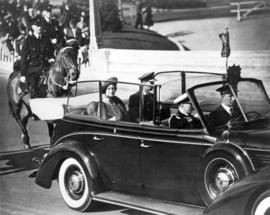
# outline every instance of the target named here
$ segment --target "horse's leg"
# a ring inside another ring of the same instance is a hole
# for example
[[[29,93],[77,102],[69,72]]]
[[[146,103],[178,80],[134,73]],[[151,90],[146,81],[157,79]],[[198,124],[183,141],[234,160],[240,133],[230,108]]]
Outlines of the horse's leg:
[[[26,149],[27,149],[31,148],[30,143],[30,138],[28,133],[27,126],[28,120],[30,116],[29,110],[27,108],[25,104],[22,104],[20,112],[20,119],[21,119],[19,124],[22,130],[22,143]]]
[[[30,149],[31,148],[30,143],[30,139],[27,128],[28,119],[29,119],[27,115],[22,121],[22,126],[23,124],[22,131],[22,143],[26,149]]]
[[[47,122],[48,129],[50,140],[50,147],[52,143],[52,137],[54,130],[54,124],[50,122]]]

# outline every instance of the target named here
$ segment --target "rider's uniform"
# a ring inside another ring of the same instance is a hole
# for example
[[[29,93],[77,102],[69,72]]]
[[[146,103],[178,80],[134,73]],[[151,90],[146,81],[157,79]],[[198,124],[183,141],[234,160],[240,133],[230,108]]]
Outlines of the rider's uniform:
[[[29,35],[24,42],[22,49],[21,62],[21,75],[26,77],[27,81],[30,86],[31,90],[31,98],[39,97],[38,96],[38,86],[41,73],[42,75],[42,71],[44,64],[45,59],[44,58],[44,45],[45,45],[42,39],[38,38],[34,35]]]

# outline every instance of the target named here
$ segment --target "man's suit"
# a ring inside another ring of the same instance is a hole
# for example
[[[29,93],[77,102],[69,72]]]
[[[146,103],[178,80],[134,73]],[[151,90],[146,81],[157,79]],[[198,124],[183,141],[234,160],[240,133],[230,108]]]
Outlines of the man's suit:
[[[140,93],[138,92],[130,96],[129,101],[129,110],[130,120],[133,122],[138,122],[139,120],[139,109],[140,97]],[[143,120],[148,121],[154,120],[153,119],[153,113],[154,95],[151,93],[148,94],[144,95],[143,96],[144,101],[143,99],[144,104],[143,111]]]
[[[235,114],[230,114],[224,109],[222,105],[221,105],[217,107],[217,109],[210,113],[208,120],[209,126],[213,128],[216,127],[223,125],[225,125],[228,121],[232,119]]]

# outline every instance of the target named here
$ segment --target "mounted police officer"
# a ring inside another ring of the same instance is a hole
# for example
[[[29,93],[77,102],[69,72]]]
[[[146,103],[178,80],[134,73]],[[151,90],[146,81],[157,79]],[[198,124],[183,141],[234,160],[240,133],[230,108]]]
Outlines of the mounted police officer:
[[[33,31],[33,35],[28,35],[25,41],[24,42],[22,49],[20,65],[21,67],[21,74],[20,81],[23,83],[27,83],[30,87],[30,94],[31,98],[39,97],[38,96],[38,87],[40,79],[44,65],[45,60],[44,55],[44,42],[41,37],[41,20],[38,18],[36,18],[32,20],[31,26]]]
[[[50,63],[53,61],[51,60],[55,58],[55,51],[61,47],[63,43],[64,34],[57,20],[53,18],[52,17],[52,7],[53,6],[49,5],[43,10],[43,14],[42,25],[41,23],[42,30],[41,34],[44,41],[46,45],[45,46],[44,53],[49,63],[50,61]]]

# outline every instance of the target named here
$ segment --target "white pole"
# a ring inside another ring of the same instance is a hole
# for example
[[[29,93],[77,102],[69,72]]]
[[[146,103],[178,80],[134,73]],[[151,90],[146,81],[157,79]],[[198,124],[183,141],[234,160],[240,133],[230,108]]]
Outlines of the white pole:
[[[95,3],[97,2],[93,2],[96,0],[89,0],[89,15],[90,31],[90,50],[93,49],[98,49],[96,34],[97,30],[96,32],[96,21],[95,18],[96,20],[95,12],[96,14],[95,7]]]

